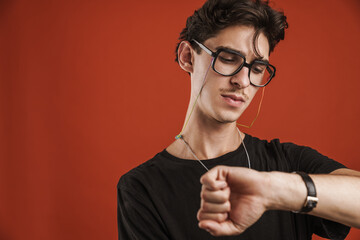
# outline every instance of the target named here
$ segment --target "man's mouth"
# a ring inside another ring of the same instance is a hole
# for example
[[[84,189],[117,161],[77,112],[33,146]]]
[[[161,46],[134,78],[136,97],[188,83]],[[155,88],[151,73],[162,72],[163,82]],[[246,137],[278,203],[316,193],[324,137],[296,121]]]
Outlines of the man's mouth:
[[[244,97],[235,95],[233,94],[221,94],[222,97],[227,98],[233,101],[238,102],[236,101],[244,102],[245,102],[245,101]]]
[[[221,95],[223,99],[227,105],[233,107],[238,108],[242,106],[244,106],[245,100],[246,99],[242,96],[237,95],[233,94],[221,94]]]

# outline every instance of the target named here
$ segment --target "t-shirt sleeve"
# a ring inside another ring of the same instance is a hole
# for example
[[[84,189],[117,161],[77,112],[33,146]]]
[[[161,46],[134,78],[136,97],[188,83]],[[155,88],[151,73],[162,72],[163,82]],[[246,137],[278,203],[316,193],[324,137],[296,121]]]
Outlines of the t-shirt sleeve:
[[[146,188],[137,179],[130,175],[124,175],[119,181],[117,188],[117,209],[118,231],[118,240],[137,239],[141,240],[144,239],[152,239],[157,240],[168,239],[164,225],[151,200],[151,198],[146,195]]]
[[[294,171],[300,171],[305,172],[309,174],[325,174],[330,173],[335,170],[342,168],[346,168],[344,165],[329,158],[321,154],[317,151],[309,147],[301,146],[296,145],[291,143],[284,143],[283,146],[286,155],[285,157],[290,160],[291,170]]]
[[[342,168],[346,168],[344,165],[329,158],[321,154],[317,151],[309,147],[299,146],[290,143],[284,145],[286,152],[287,156],[291,161],[292,171],[300,171],[305,172],[311,174],[325,174],[330,173],[335,170]],[[345,239],[351,228],[339,223],[317,217],[311,216],[313,223],[313,232],[318,235],[325,238],[340,240]]]

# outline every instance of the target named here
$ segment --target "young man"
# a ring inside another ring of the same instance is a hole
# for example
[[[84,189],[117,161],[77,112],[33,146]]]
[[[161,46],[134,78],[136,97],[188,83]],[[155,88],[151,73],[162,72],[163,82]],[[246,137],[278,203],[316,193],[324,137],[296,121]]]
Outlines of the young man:
[[[229,237],[221,237],[217,239],[310,239],[313,233],[333,239],[344,239],[350,228],[342,224],[359,227],[360,204],[355,199],[360,199],[360,193],[353,193],[353,189],[360,189],[359,173],[351,170],[309,148],[299,146],[289,143],[283,144],[276,140],[268,142],[243,133],[238,130],[236,121],[248,106],[258,90],[270,83],[275,74],[275,67],[271,65],[269,56],[278,42],[284,38],[284,31],[287,26],[286,19],[282,12],[274,11],[263,1],[239,0],[208,0],[201,9],[188,18],[186,26],[180,36],[176,59],[182,69],[190,74],[191,82],[191,97],[185,123],[183,129],[172,144],[153,158],[122,176],[118,185],[118,221],[119,239],[216,239],[211,235],[241,235]],[[353,197],[348,199],[340,198],[334,193],[347,195],[351,193]],[[306,172],[298,174],[293,171]]]

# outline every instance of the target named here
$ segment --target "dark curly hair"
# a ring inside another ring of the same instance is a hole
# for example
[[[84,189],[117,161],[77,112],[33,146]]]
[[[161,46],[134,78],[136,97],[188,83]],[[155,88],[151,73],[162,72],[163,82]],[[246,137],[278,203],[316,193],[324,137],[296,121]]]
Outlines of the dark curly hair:
[[[181,31],[179,39],[180,40],[176,48],[176,57],[175,61],[178,62],[177,52],[181,41],[185,40],[190,42],[193,48],[198,52],[200,52],[198,45],[194,44],[191,40],[195,39],[200,42],[203,42],[211,37],[215,37],[218,32],[230,26],[238,25],[242,25],[254,27],[255,31],[253,38],[253,45],[255,53],[259,56],[256,45],[256,41],[260,33],[262,33],[267,37],[270,47],[270,53],[272,52],[279,41],[284,39],[285,34],[285,30],[288,26],[284,12],[272,9],[269,5],[269,1],[257,0],[208,0],[200,9],[196,10],[192,16],[188,17],[185,28]]]

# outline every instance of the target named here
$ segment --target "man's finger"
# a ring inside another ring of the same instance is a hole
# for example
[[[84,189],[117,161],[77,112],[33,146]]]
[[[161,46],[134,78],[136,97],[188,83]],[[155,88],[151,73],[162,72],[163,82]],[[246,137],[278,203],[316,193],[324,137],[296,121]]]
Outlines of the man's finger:
[[[244,231],[237,227],[229,220],[220,223],[216,221],[208,220],[203,220],[205,221],[200,221],[198,225],[201,228],[207,231],[214,236],[233,235],[237,235],[242,233]]]
[[[197,219],[200,221],[206,220],[210,220],[215,221],[221,223],[219,222],[224,222],[228,217],[228,213],[212,213],[204,212],[200,210],[197,214]]]
[[[227,186],[226,179],[226,173],[223,167],[222,167],[219,166],[212,169],[201,177],[200,182],[208,188],[212,190],[215,190],[224,188]]]
[[[230,211],[231,207],[230,202],[228,201],[218,204],[220,203],[213,203],[207,202],[203,200],[201,200],[201,204],[200,211],[206,212],[209,213],[226,213]]]
[[[212,191],[214,190],[210,190],[203,185],[201,193],[201,199],[202,199],[208,202],[217,203],[223,203],[229,200],[230,194],[230,188],[228,187],[218,190]]]

